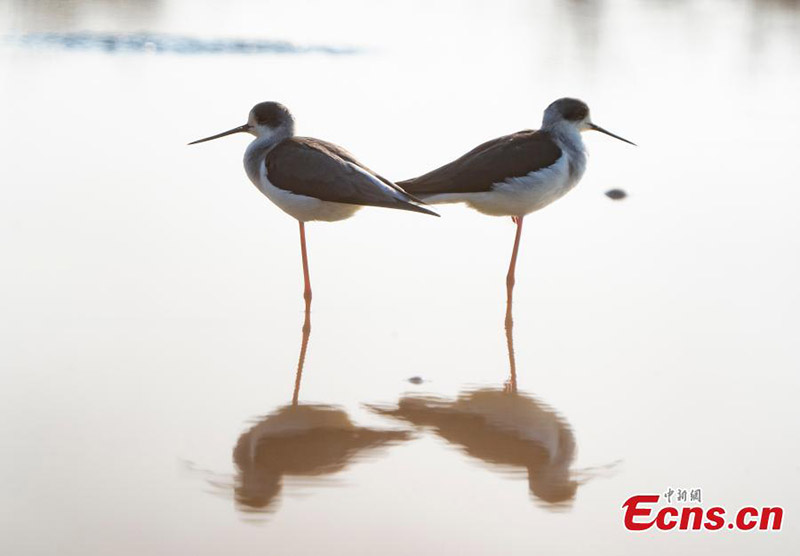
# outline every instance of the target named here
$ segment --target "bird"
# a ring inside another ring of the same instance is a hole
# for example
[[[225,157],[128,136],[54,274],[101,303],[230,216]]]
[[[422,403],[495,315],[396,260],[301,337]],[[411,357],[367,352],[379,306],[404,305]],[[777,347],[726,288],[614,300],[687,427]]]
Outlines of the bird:
[[[429,204],[452,203],[463,203],[484,214],[495,216],[510,216],[516,226],[515,240],[506,280],[507,290],[507,325],[510,318],[511,301],[515,277],[515,269],[524,217],[554,202],[575,187],[584,174],[587,158],[580,132],[594,130],[630,144],[634,143],[610,132],[592,122],[588,105],[583,101],[573,98],[560,98],[549,105],[544,112],[541,129],[537,130],[524,130],[487,141],[453,161],[418,177],[396,182],[404,190]]]
[[[221,133],[190,142],[193,145],[239,133],[247,133],[256,136],[244,153],[244,168],[249,179],[268,199],[299,222],[300,241],[304,283],[304,297],[307,311],[310,306],[312,296],[305,236],[305,223],[311,221],[337,221],[349,218],[363,206],[385,207],[438,216],[434,211],[424,207],[424,203],[395,184],[369,169],[342,147],[319,139],[295,136],[295,120],[288,108],[279,102],[268,101],[256,104],[249,112],[247,123]]]

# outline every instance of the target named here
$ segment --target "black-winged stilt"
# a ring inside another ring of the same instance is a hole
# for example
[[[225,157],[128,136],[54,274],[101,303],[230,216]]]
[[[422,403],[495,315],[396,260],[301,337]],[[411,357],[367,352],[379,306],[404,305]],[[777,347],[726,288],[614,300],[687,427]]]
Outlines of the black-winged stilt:
[[[312,298],[307,256],[304,223],[310,221],[335,221],[349,218],[363,206],[387,207],[438,216],[435,212],[421,206],[421,202],[390,181],[377,174],[359,162],[346,150],[334,144],[314,138],[294,136],[294,118],[286,107],[276,102],[261,102],[251,109],[247,123],[227,131],[189,143],[191,145],[241,132],[250,133],[256,137],[247,148],[244,157],[244,167],[249,178],[260,191],[285,212],[297,219],[299,224],[304,280],[304,298],[308,309]]]
[[[482,213],[495,216],[511,216],[517,227],[514,245],[507,275],[508,321],[515,276],[515,268],[524,216],[542,208],[563,196],[580,181],[586,166],[586,152],[580,133],[584,131],[595,130],[630,144],[635,144],[592,123],[588,106],[578,99],[561,98],[549,105],[544,113],[541,129],[521,131],[485,142],[456,160],[419,177],[398,182],[399,187],[431,204],[463,202]]]

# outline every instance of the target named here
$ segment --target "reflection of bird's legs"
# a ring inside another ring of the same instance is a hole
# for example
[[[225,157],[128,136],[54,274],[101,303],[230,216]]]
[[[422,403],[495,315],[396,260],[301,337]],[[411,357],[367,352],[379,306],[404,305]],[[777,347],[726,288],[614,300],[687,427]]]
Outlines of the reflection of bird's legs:
[[[513,289],[515,282],[515,269],[517,257],[521,236],[523,220],[523,216],[511,217],[517,227],[516,232],[514,246],[507,276],[507,307],[505,321],[505,326],[510,367],[510,377],[506,388],[512,392],[517,392],[516,368],[513,341],[513,319],[512,315],[513,293]]]
[[[310,298],[309,301],[306,305],[305,315],[305,319],[302,331],[303,332],[300,351],[296,373],[296,377],[292,401],[292,405],[297,405],[298,401],[303,369],[309,340],[311,327],[310,312]]]
[[[510,372],[509,378],[505,385],[506,392],[517,393],[517,381],[515,357],[513,342],[513,322],[511,316],[511,305],[509,304],[507,308],[506,323],[506,327],[505,327],[509,360]]]

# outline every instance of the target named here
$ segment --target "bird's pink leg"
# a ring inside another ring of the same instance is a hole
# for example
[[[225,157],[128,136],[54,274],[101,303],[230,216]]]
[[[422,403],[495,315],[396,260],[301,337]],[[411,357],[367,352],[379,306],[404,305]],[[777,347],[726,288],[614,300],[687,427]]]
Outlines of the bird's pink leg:
[[[508,271],[506,283],[507,283],[507,303],[510,308],[512,299],[513,289],[515,282],[515,269],[522,230],[523,220],[523,216],[511,217],[517,227],[512,255]]]
[[[507,386],[507,390],[513,393],[517,392],[517,383],[515,357],[513,343],[513,320],[512,313],[513,289],[515,282],[515,269],[517,257],[521,236],[523,220],[523,216],[511,217],[517,227],[516,232],[514,246],[507,276],[507,308],[506,312],[505,325],[510,368],[510,377]]]
[[[307,312],[310,308],[312,296],[308,263],[306,244],[305,235],[304,222],[299,221],[300,238],[302,259],[304,280],[304,298]]]
[[[312,296],[306,246],[304,223],[299,221],[300,237],[304,282],[305,318],[302,330],[302,337],[300,353],[297,367],[295,385],[292,400],[293,406],[298,404],[299,393],[306,353],[309,340],[311,327],[310,310]]]

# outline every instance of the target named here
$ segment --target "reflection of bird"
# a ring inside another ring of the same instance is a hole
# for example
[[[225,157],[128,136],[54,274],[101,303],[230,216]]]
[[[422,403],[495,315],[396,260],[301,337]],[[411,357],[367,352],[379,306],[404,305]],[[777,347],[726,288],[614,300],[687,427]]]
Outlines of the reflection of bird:
[[[306,249],[304,223],[308,221],[334,221],[350,218],[361,206],[373,206],[399,209],[435,215],[432,211],[420,206],[420,202],[393,183],[377,174],[356,160],[349,152],[334,144],[317,139],[294,136],[294,118],[286,107],[276,102],[262,102],[253,107],[245,124],[222,133],[192,142],[194,144],[241,132],[252,133],[256,138],[245,151],[244,164],[247,175],[257,188],[281,209],[298,220],[300,229],[301,251],[303,262],[306,304],[310,304],[311,292]]]
[[[424,175],[397,183],[406,190],[433,204],[440,203],[463,202],[482,213],[495,216],[511,216],[517,227],[514,246],[507,276],[508,297],[512,294],[516,260],[522,229],[523,217],[555,201],[574,187],[582,177],[586,164],[586,154],[580,131],[596,130],[626,142],[632,143],[607,131],[591,122],[588,106],[580,100],[563,98],[554,102],[545,110],[541,129],[536,131],[522,131],[483,143],[456,160]]]
[[[235,492],[237,501],[244,507],[252,510],[269,511],[273,508],[281,489],[282,476],[319,476],[336,473],[371,450],[390,445],[408,438],[409,433],[403,431],[379,430],[355,426],[344,411],[328,405],[289,405],[281,408],[257,423],[240,437],[233,451],[233,458],[238,470]]]
[[[293,406],[298,404],[300,388],[308,345],[310,337],[311,326],[310,313],[310,304],[306,304],[304,324],[302,330],[302,337],[300,350],[296,372],[295,383],[292,400]]]
[[[283,406],[259,421],[240,437],[233,451],[233,458],[238,470],[235,492],[236,499],[243,507],[253,510],[270,511],[280,493],[283,476],[320,476],[341,471],[358,457],[378,448],[409,438],[409,432],[356,427],[343,410],[329,405],[299,404],[299,397],[311,327],[309,307],[307,303],[291,405]]]
[[[526,469],[530,491],[537,499],[550,504],[566,503],[574,498],[579,483],[571,475],[570,467],[575,455],[576,444],[572,431],[565,421],[554,412],[527,395],[488,388],[462,394],[454,401],[433,397],[416,396],[401,398],[396,409],[372,408],[382,414],[394,416],[419,426],[432,427],[437,434],[449,442],[462,448],[465,453],[487,463]]]

